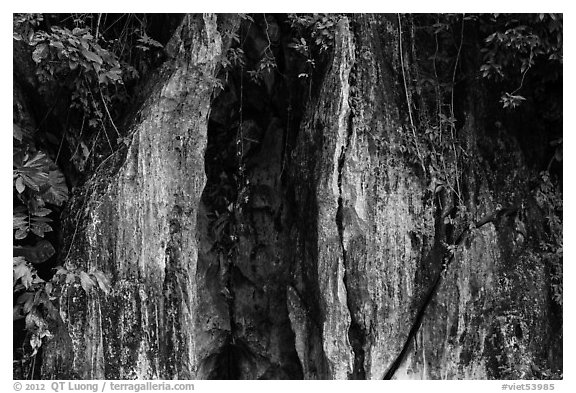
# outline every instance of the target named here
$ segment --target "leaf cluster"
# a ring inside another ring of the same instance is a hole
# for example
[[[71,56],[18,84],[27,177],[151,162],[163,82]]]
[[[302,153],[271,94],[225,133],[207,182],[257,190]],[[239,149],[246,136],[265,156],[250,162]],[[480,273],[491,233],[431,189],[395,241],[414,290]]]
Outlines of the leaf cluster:
[[[320,58],[328,53],[334,44],[335,30],[338,21],[342,18],[342,14],[288,14],[288,20],[294,35],[291,42],[288,46],[305,59],[303,72],[299,73],[298,77],[306,79],[311,76],[317,62],[316,57]]]
[[[64,268],[60,267],[52,280],[46,281],[39,277],[34,266],[23,257],[13,257],[13,285],[16,296],[13,308],[13,320],[25,318],[25,327],[29,337],[28,341],[31,351],[29,357],[35,356],[45,337],[49,339],[53,336],[49,329],[48,319],[56,320],[58,316],[57,309],[53,303],[56,299],[55,292],[56,285],[62,285],[67,284],[72,285],[79,284],[87,294],[97,286],[105,293],[110,292],[110,284],[108,279],[102,271],[95,270],[89,273],[80,270],[70,271]]]
[[[28,148],[15,146],[13,172],[13,182],[17,197],[21,204],[15,207],[13,213],[13,228],[16,232],[14,236],[16,240],[22,240],[32,233],[43,239],[45,233],[53,230],[49,223],[53,220],[47,216],[53,212],[49,205],[62,206],[68,199],[68,189],[63,175],[54,162],[41,151],[34,151]]]
[[[289,14],[288,17],[292,29],[295,30],[299,38],[294,39],[295,45],[295,49],[302,44],[301,37],[306,37],[304,45],[309,42],[318,49],[320,53],[328,51],[334,44],[335,28],[337,23],[342,16],[341,14],[331,14],[319,13],[317,14]]]
[[[95,128],[104,121],[106,106],[117,100],[127,100],[126,91],[122,87],[125,79],[130,79],[138,76],[134,68],[119,61],[118,57],[108,48],[112,44],[101,36],[96,38],[88,27],[77,27],[70,29],[64,26],[51,26],[48,31],[39,29],[25,39],[20,38],[33,47],[32,58],[37,66],[36,73],[39,83],[39,92],[45,95],[63,88],[70,92],[71,101],[69,107],[78,109],[88,120],[89,127]]]
[[[538,75],[538,71],[533,71],[540,64],[546,64],[546,79],[559,78],[559,72],[553,67],[561,68],[563,57],[563,41],[562,14],[490,14],[482,16],[483,23],[482,28],[487,35],[484,40],[484,45],[481,49],[483,60],[480,70],[482,77],[497,82],[503,82],[507,80],[517,81],[512,91],[503,92],[500,101],[504,108],[516,109],[526,98],[518,93],[525,85],[526,76],[530,72]]]
[[[14,40],[19,41],[30,48],[30,55],[35,66],[36,88],[47,106],[44,120],[50,115],[58,122],[67,122],[66,131],[46,130],[47,140],[59,149],[68,144],[68,150],[73,153],[72,163],[80,174],[85,171],[85,164],[95,148],[100,148],[99,139],[103,138],[109,149],[114,151],[114,144],[124,143],[125,139],[115,125],[129,103],[135,82],[152,67],[152,63],[158,58],[163,45],[148,34],[146,14],[14,14]],[[111,127],[117,138],[110,138],[108,130]],[[65,137],[59,138],[53,136],[66,132]]]
[[[544,171],[540,173],[538,185],[534,191],[534,196],[538,206],[542,209],[546,222],[546,229],[539,244],[540,252],[545,262],[550,266],[551,276],[551,289],[553,299],[558,305],[562,306],[563,302],[563,278],[562,274],[563,270],[562,266],[563,256],[563,228],[562,224],[563,210],[563,197],[558,185],[552,179],[548,171]]]

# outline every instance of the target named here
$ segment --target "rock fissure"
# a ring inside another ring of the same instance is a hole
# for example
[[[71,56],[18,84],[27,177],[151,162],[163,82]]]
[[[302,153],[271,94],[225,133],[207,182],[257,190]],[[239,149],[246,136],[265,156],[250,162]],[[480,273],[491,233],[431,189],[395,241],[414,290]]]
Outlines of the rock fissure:
[[[338,204],[336,216],[336,222],[338,230],[340,244],[342,251],[342,255],[344,275],[343,280],[346,291],[347,306],[350,314],[350,325],[348,331],[348,336],[354,355],[353,371],[349,375],[349,379],[365,379],[364,359],[365,355],[364,350],[364,346],[365,338],[361,326],[355,318],[353,308],[351,286],[349,282],[350,278],[349,270],[350,268],[347,254],[345,238],[344,217],[344,203],[342,186],[344,166],[346,158],[346,154],[349,147],[353,132],[353,115],[351,111],[348,118],[347,131],[345,141],[342,146],[338,162]]]
[[[481,219],[462,231],[454,243],[449,248],[445,250],[442,260],[442,268],[434,281],[434,283],[427,293],[421,306],[418,311],[401,351],[388,369],[384,376],[383,380],[389,380],[393,378],[395,373],[404,361],[411,343],[416,340],[416,336],[422,324],[424,316],[442,281],[442,279],[445,275],[449,266],[453,260],[456,254],[456,248],[463,244],[470,233],[472,229],[478,229],[491,222],[495,223],[503,217],[516,214],[519,208],[511,207],[510,208],[498,209],[493,212],[486,215]]]
[[[481,68],[482,25],[456,16],[400,15],[404,26],[398,29],[398,15],[311,15],[289,14],[219,15],[185,15],[177,32],[165,32],[162,44],[175,35],[151,69],[150,80],[129,110],[139,112],[135,119],[118,115],[133,142],[102,161],[98,157],[109,152],[104,139],[96,137],[87,163],[73,161],[73,183],[81,187],[62,216],[63,252],[54,256],[89,272],[96,268],[110,277],[110,294],[86,293],[68,278],[54,288],[62,323],[54,326],[55,338],[42,343],[43,378],[314,379],[463,379],[556,377],[562,366],[562,265],[560,200],[544,174],[532,179],[552,149],[529,153],[530,143],[517,148],[514,140],[527,134],[544,145],[552,136],[540,135],[539,127],[559,131],[550,118],[527,125],[520,115],[534,110],[539,94],[526,94],[526,102],[514,111],[497,111],[498,85],[468,78]],[[492,212],[497,201],[523,201],[522,211]],[[408,147],[413,126],[424,137],[419,150]],[[426,175],[418,170],[420,151],[431,162]],[[465,152],[451,152],[456,130]],[[406,114],[406,94],[410,95],[415,125]],[[84,153],[67,133],[63,144]],[[78,173],[96,175],[83,185]],[[447,27],[431,34],[435,22]],[[459,182],[443,183],[456,172]],[[467,121],[455,130],[454,119]],[[398,41],[410,50],[398,52]],[[465,157],[462,168],[453,167]]]

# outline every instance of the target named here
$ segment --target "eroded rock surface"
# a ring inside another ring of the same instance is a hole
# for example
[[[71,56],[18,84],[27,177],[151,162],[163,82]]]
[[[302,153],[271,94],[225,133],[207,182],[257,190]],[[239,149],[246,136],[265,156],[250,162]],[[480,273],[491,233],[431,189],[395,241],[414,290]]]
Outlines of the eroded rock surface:
[[[553,324],[546,267],[526,252],[528,237],[537,242],[540,216],[531,206],[525,172],[503,177],[510,167],[523,168],[522,154],[485,166],[477,136],[485,131],[480,112],[467,102],[467,122],[460,132],[473,156],[462,179],[463,200],[475,221],[521,194],[533,213],[520,238],[514,217],[492,222],[472,232],[467,241],[457,247],[451,266],[443,266],[447,246],[464,228],[444,222],[455,197],[425,180],[423,160],[398,148],[416,136],[407,107],[406,77],[409,59],[401,55],[396,15],[358,15],[338,19],[331,57],[302,111],[300,124],[288,126],[293,100],[285,100],[278,91],[291,88],[268,74],[259,90],[244,92],[244,73],[212,102],[212,79],[224,46],[213,15],[186,17],[169,47],[172,55],[161,83],[141,111],[128,150],[110,158],[76,197],[70,209],[67,262],[87,270],[100,269],[112,276],[112,293],[85,293],[76,285],[65,285],[60,296],[60,312],[68,330],[48,345],[44,376],[62,378],[101,378],[382,379],[408,341],[410,351],[392,377],[441,379],[533,377],[541,370],[560,367],[561,326]],[[443,277],[415,337],[407,336],[433,282],[444,268]],[[253,47],[268,42],[250,30]],[[208,132],[213,140],[205,154]],[[273,16],[260,27],[276,23]]]
[[[72,367],[62,368],[47,359],[44,364],[44,375],[50,378],[113,379],[194,378],[198,365],[198,355],[206,343],[196,341],[197,287],[197,219],[200,196],[205,185],[204,162],[207,122],[213,85],[209,76],[214,75],[222,53],[222,40],[215,15],[187,15],[168,45],[172,57],[163,68],[159,80],[135,121],[129,149],[118,152],[102,163],[100,169],[76,196],[71,208],[74,213],[69,216],[65,261],[68,268],[79,267],[85,271],[100,270],[111,276],[112,289],[108,295],[95,291],[85,294],[78,284],[64,285],[59,296],[59,309],[72,342],[72,348],[56,348],[48,346],[47,351],[72,352]]]

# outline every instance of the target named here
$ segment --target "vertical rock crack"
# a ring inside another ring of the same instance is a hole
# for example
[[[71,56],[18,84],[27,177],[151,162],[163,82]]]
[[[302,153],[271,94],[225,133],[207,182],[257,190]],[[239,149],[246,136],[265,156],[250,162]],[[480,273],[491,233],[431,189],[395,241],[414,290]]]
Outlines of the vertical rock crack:
[[[347,152],[353,132],[353,115],[351,110],[348,119],[346,139],[341,148],[340,155],[338,161],[338,205],[336,215],[336,221],[342,253],[344,275],[343,280],[346,291],[347,307],[350,314],[350,325],[348,331],[348,336],[354,355],[354,360],[353,371],[348,376],[349,379],[365,379],[364,359],[365,357],[364,349],[365,337],[362,328],[355,318],[351,299],[352,295],[349,282],[350,278],[347,253],[345,245],[344,232],[344,207],[342,185],[343,171]]]

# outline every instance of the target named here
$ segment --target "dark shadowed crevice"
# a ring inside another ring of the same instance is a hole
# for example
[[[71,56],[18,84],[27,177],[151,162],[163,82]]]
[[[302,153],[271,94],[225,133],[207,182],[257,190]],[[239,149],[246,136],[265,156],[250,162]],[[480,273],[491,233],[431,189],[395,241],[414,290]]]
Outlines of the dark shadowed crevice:
[[[216,356],[214,364],[215,365],[208,377],[208,379],[219,380],[237,380],[242,378],[241,371],[239,365],[241,363],[243,354],[241,350],[235,345],[230,342],[228,342]]]
[[[209,312],[221,324],[218,333],[210,334],[211,327],[208,322],[202,327],[209,342],[205,347],[207,353],[201,362],[202,377],[213,379],[302,379],[302,369],[295,349],[294,334],[290,326],[287,307],[286,288],[291,278],[293,260],[287,251],[290,224],[287,213],[293,207],[287,196],[287,177],[293,141],[304,107],[303,101],[294,97],[300,97],[300,82],[290,64],[301,60],[287,46],[291,41],[284,15],[256,15],[253,21],[245,20],[239,31],[240,45],[245,57],[245,64],[224,70],[221,77],[227,81],[223,91],[214,99],[208,127],[208,143],[205,155],[206,184],[202,198],[207,215],[200,249],[207,250],[198,263],[210,274],[209,283],[198,293],[202,303],[208,308],[212,299],[215,304]],[[277,67],[255,79],[252,71],[257,68],[264,52],[275,59]],[[285,35],[275,38],[266,35],[266,27],[277,24]]]

